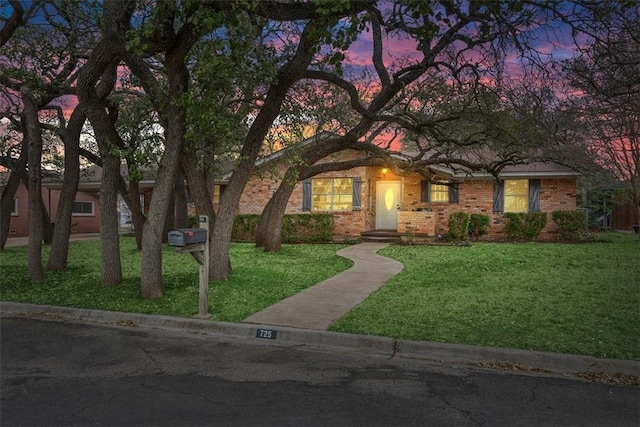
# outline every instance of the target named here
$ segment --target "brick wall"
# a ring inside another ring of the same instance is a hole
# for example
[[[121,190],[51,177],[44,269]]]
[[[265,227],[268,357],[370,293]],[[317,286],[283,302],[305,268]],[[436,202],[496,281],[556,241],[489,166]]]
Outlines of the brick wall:
[[[367,202],[369,195],[369,189],[366,178],[368,173],[368,168],[361,167],[343,171],[335,171],[322,174],[321,178],[330,178],[347,177],[354,178],[359,177],[362,181],[361,193],[362,207],[361,211],[340,211],[334,212],[334,234],[342,236],[354,236],[365,230],[371,229],[371,215],[369,211]],[[263,170],[254,175],[245,188],[239,203],[239,212],[246,214],[261,214],[265,206],[279,186],[285,170],[285,165],[278,165],[275,172],[268,170]],[[294,189],[287,204],[286,213],[305,213],[302,209],[302,183],[298,182]],[[344,160],[352,158],[359,154],[355,152],[348,152],[339,159]]]
[[[451,213],[460,211],[490,215],[491,222],[488,238],[504,238],[503,214],[493,214],[493,179],[471,179],[459,184],[459,204],[432,203],[430,212],[426,212],[429,204],[420,200],[421,182],[424,178],[417,174],[402,178],[390,172],[383,175],[380,167],[362,167],[344,171],[339,171],[322,174],[321,177],[359,177],[362,181],[362,211],[334,212],[335,234],[343,236],[355,236],[361,232],[375,229],[376,181],[402,181],[402,190],[403,194],[401,210],[409,214],[400,214],[398,231],[404,234],[409,226],[414,233],[424,233],[430,235],[444,235],[448,233],[448,220]],[[571,210],[576,208],[576,177],[564,179],[541,179],[540,205],[541,210],[548,213],[547,224],[539,238],[549,240],[555,239],[556,228],[549,214],[555,210]],[[239,212],[244,213],[260,214],[279,185],[285,169],[284,165],[280,165],[275,176],[270,170],[263,170],[252,178],[246,187],[240,201]],[[289,199],[286,213],[302,213],[302,183],[298,183]],[[348,152],[340,158],[344,160],[357,156],[357,152]]]
[[[490,216],[491,222],[488,238],[504,238],[503,214],[493,214],[493,187],[494,181],[490,179],[467,180],[459,186],[459,203],[455,204],[443,203],[432,203],[431,212],[435,218],[435,234],[444,235],[448,232],[448,220],[451,213],[461,211],[472,213],[486,214]],[[543,240],[552,240],[556,238],[557,228],[551,217],[551,212],[555,210],[572,210],[576,208],[576,178],[566,179],[541,179],[540,203],[541,211],[547,212],[547,224],[539,237]],[[420,182],[423,178],[419,176],[405,178],[405,192],[404,209],[411,211],[428,208],[427,202],[420,202]],[[425,225],[420,223],[412,224],[405,221],[403,228],[410,226],[418,230]]]
[[[403,234],[408,232],[430,236],[434,236],[436,227],[436,216],[433,212],[415,211],[400,211],[398,214],[398,227],[397,232]]]

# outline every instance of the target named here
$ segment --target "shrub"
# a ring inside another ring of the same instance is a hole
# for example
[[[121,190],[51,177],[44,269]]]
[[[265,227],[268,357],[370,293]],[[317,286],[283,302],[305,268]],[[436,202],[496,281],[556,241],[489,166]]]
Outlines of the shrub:
[[[449,217],[448,223],[449,231],[449,235],[452,239],[459,240],[464,240],[468,238],[469,232],[469,214],[465,212],[453,212]]]
[[[531,212],[527,213],[504,213],[504,219],[507,237],[511,239],[517,239],[532,240],[537,238],[544,227],[545,227],[547,218],[545,212]]]
[[[333,215],[329,214],[289,214],[284,216],[282,228],[282,241],[285,243],[310,243],[331,242],[333,239],[334,224],[333,223]]]
[[[587,235],[588,229],[586,212],[575,210],[558,210],[552,212],[552,219],[558,226],[558,238],[562,240],[571,240],[582,239]]]
[[[469,218],[469,234],[476,240],[478,240],[480,236],[485,235],[488,233],[490,223],[490,219],[488,215],[482,214],[471,214]]]
[[[333,216],[330,214],[289,214],[284,216],[282,227],[282,243],[308,243],[331,242],[333,238]],[[260,215],[254,214],[242,214],[235,217],[233,226],[232,239],[239,242],[250,242],[255,241],[257,227],[260,219]]]
[[[255,241],[255,237],[258,223],[259,223],[260,215],[254,214],[244,214],[240,215],[235,215],[232,234],[232,240],[240,242],[246,242]]]

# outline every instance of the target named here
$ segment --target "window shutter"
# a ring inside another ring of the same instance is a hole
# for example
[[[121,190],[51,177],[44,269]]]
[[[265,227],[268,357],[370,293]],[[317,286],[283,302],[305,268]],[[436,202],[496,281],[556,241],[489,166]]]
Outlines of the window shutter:
[[[426,180],[421,180],[420,185],[420,201],[423,202],[429,202],[429,182]]]
[[[540,212],[540,180],[534,179],[529,181],[529,212]]]
[[[353,178],[352,211],[358,211],[362,209],[361,198],[361,186],[362,182],[360,178],[356,177],[357,178]]]
[[[449,192],[449,203],[455,204],[459,203],[459,184],[457,183],[451,183],[448,188]]]
[[[311,211],[312,191],[312,183],[311,179],[307,179],[303,181],[302,209],[304,211]]]
[[[504,211],[504,181],[499,181],[494,182],[493,197],[493,213],[499,213]]]

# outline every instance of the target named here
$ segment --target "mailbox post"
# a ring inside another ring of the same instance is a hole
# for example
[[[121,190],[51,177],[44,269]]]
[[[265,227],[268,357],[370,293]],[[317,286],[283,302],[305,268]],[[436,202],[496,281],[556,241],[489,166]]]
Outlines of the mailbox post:
[[[190,253],[199,265],[199,294],[198,315],[195,317],[204,318],[208,318],[208,296],[209,274],[209,218],[205,215],[198,216],[199,228],[189,229],[178,229],[170,230],[168,234],[168,243],[176,248],[176,253]]]

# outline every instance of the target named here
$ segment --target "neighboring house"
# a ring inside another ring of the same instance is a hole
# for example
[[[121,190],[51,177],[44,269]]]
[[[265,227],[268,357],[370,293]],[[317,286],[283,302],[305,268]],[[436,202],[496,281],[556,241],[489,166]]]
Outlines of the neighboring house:
[[[99,193],[101,186],[102,169],[96,165],[82,171],[73,207],[71,232],[75,234],[84,233],[96,233],[100,232],[101,210]],[[14,197],[10,223],[9,237],[24,237],[29,235],[28,218],[28,189],[21,183]],[[62,176],[50,175],[42,180],[42,197],[45,208],[49,214],[51,222],[55,224],[57,210],[60,198],[62,185]],[[118,208],[120,225],[122,230],[131,230],[129,210],[124,202],[120,201]],[[140,183],[141,192],[153,187],[153,180],[146,178]],[[3,175],[0,179],[0,193],[2,190],[2,184],[7,178]],[[123,173],[126,173],[126,168],[123,168]]]
[[[72,219],[72,233],[94,233],[99,232],[100,226],[100,205],[98,192],[90,189],[78,191],[74,201]],[[28,189],[21,183],[16,192],[14,197],[9,230],[9,237],[25,237],[29,235],[28,216]],[[61,192],[60,185],[49,182],[43,182],[42,187],[42,197],[45,208],[49,214],[51,222],[55,224],[56,214]]]
[[[445,235],[448,231],[448,220],[451,213],[459,211],[489,215],[491,222],[488,238],[504,237],[503,212],[522,212],[539,211],[548,213],[546,226],[539,237],[542,241],[555,239],[556,227],[550,216],[553,210],[575,210],[578,173],[561,165],[546,163],[537,163],[527,165],[505,167],[501,172],[497,181],[491,174],[480,172],[458,172],[443,166],[431,167],[431,183],[418,173],[403,177],[394,175],[389,169],[381,167],[363,167],[322,174],[297,184],[288,202],[286,213],[331,213],[334,218],[334,232],[336,236],[352,237],[368,231],[383,230],[432,236]],[[273,175],[273,167],[284,172],[286,158],[275,153],[260,164],[260,176],[254,176],[247,185],[240,200],[239,214],[260,214],[279,185],[282,173]],[[344,150],[341,160],[363,155],[360,151]],[[224,189],[224,181],[215,191]]]

